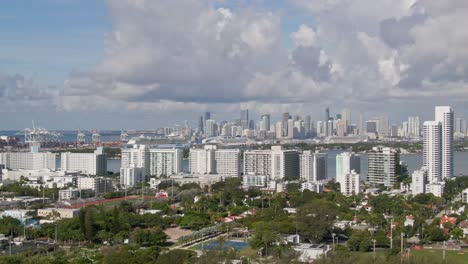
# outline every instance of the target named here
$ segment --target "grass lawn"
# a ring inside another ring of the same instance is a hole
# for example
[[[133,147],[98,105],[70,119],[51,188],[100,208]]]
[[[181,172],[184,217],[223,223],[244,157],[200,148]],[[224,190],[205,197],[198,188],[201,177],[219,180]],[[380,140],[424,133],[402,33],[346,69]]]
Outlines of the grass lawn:
[[[468,252],[467,250],[461,251],[448,251],[447,249],[446,254],[446,263],[455,264],[464,264],[468,263]],[[413,250],[411,251],[411,255],[416,256],[423,256],[428,258],[436,262],[443,263],[442,258],[442,254],[443,254],[442,250],[428,249],[424,249],[426,250]]]
[[[424,250],[411,250],[409,258],[417,263],[440,263],[444,263],[442,257],[442,250],[430,249],[426,249]],[[468,251],[450,251],[446,250],[446,264],[468,264]],[[362,252],[353,252],[351,255],[357,257],[357,260],[370,260],[374,257],[372,252],[360,253]],[[376,253],[377,263],[379,259],[387,259],[388,251],[377,251]],[[409,263],[407,254],[404,259],[403,263]],[[399,256],[392,256],[395,260],[399,260]],[[362,263],[367,263],[366,261]]]

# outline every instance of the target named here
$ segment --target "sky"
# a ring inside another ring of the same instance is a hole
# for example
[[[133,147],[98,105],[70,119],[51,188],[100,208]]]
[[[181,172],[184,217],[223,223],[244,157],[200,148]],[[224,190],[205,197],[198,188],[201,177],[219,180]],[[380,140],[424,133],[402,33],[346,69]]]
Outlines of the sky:
[[[195,125],[199,115],[209,110],[215,120],[231,120],[239,117],[239,109],[248,108],[254,119],[267,112],[276,120],[283,111],[295,115],[311,115],[313,120],[323,120],[325,107],[330,107],[332,113],[338,113],[345,107],[352,109],[353,119],[357,122],[359,112],[366,118],[381,115],[389,115],[392,123],[399,123],[410,115],[420,115],[423,120],[433,120],[435,105],[452,105],[457,117],[468,117],[468,34],[463,25],[468,24],[468,2],[464,0],[225,0],[17,0],[2,2],[0,13],[0,130],[19,129],[31,126],[31,121],[50,129],[152,129],[188,121]]]

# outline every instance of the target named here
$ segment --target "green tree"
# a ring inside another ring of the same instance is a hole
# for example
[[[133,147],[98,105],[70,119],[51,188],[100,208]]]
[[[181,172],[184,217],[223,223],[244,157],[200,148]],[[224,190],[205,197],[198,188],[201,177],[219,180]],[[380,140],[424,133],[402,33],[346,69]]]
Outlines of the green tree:
[[[144,247],[155,246],[161,246],[166,241],[167,235],[158,227],[154,227],[156,228],[149,228],[145,229],[137,228],[133,230],[130,234],[130,237],[132,241]]]
[[[314,242],[318,243],[322,241],[327,234],[331,233],[333,227],[333,223],[335,220],[338,213],[337,206],[332,202],[320,199],[316,199],[318,200],[313,200],[302,207],[298,208],[297,217],[298,227],[302,236],[307,239]]]

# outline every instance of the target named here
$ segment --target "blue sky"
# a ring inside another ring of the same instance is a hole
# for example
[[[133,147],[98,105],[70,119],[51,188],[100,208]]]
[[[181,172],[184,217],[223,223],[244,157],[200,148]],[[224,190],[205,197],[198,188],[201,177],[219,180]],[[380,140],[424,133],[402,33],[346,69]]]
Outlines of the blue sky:
[[[9,0],[1,2],[0,17],[0,71],[11,74],[21,73],[23,75],[32,77],[41,85],[49,85],[60,86],[71,71],[86,69],[98,63],[102,55],[103,49],[103,36],[111,27],[103,0]]]
[[[112,26],[107,12],[105,0],[11,0],[2,2],[0,13],[0,31],[3,35],[0,39],[0,71],[9,74],[15,74],[20,73],[25,76],[33,77],[38,84],[45,86],[61,86],[71,71],[85,70],[91,68],[101,60],[104,47],[104,35],[111,30]],[[314,25],[312,17],[289,5],[283,0],[256,1],[252,0],[241,1],[228,1],[221,5],[235,10],[254,7],[274,12],[282,16],[282,26],[285,33],[282,37],[285,46],[291,47],[292,43],[289,34],[294,31],[302,24]]]

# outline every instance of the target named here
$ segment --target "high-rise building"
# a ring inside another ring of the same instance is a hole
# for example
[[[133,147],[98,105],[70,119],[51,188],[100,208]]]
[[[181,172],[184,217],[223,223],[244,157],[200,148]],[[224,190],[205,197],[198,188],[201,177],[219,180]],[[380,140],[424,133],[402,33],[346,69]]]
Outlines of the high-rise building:
[[[311,123],[311,117],[312,116],[308,115],[305,117],[304,124],[304,137],[306,138],[310,138],[312,137],[312,133],[310,132],[312,132],[311,128],[312,130]]]
[[[410,116],[408,119],[408,128],[407,133],[408,131],[408,136],[414,138],[419,138],[420,136],[420,124],[419,117],[417,116]]]
[[[380,138],[381,137],[386,137],[390,135],[390,128],[389,130],[390,125],[388,116],[381,116],[376,118],[377,121],[378,119],[377,126],[377,132]]]
[[[425,187],[427,183],[427,172],[426,168],[423,167],[419,170],[417,170],[413,172],[412,177],[411,189],[413,196],[426,192]]]
[[[209,112],[205,112],[204,119],[205,123],[206,121],[207,120],[211,119],[211,113]]]
[[[368,182],[373,185],[383,185],[388,187],[392,187],[396,182],[396,176],[400,169],[400,159],[399,152],[393,148],[381,147],[374,147],[368,154]]]
[[[150,166],[149,168],[150,163],[148,162],[149,158],[149,148],[145,145],[131,144],[129,145],[124,145],[121,150],[121,168],[128,168],[132,167],[139,168],[144,168],[145,175],[150,175]]]
[[[177,174],[182,172],[182,166],[183,150],[179,148],[172,148],[168,149],[158,148],[151,148],[149,156],[150,170],[150,176],[154,176],[158,178],[161,177],[166,177]]]
[[[282,131],[284,137],[287,137],[288,135],[288,120],[292,118],[291,117],[289,113],[287,112],[285,113],[283,113],[282,117],[283,131],[283,133]]]
[[[467,123],[465,119],[461,118],[456,118],[455,125],[455,132],[456,136],[461,137],[465,137],[467,130]]]
[[[216,135],[216,124],[215,120],[209,119],[207,121],[206,119],[205,130],[205,137],[209,138],[210,137],[215,137]]]
[[[215,151],[215,170],[217,174],[224,176],[240,176],[240,149],[221,149]]]
[[[241,110],[240,115],[240,120],[243,131],[245,129],[249,129],[250,127],[249,110],[247,109],[243,110]]]
[[[288,122],[288,127],[287,136],[290,140],[291,139],[295,138],[294,129],[294,119],[289,119]]]
[[[345,195],[345,196],[349,196],[353,195],[358,194],[361,192],[360,185],[360,175],[354,171],[349,172],[351,173],[347,173],[343,175],[343,176],[338,183],[340,183],[340,187],[341,193]]]
[[[370,120],[366,121],[366,133],[377,133],[378,121],[376,120]]]
[[[260,130],[263,131],[270,131],[270,115],[268,114],[264,114],[266,115],[262,115],[261,126]]]
[[[6,152],[4,153],[0,153],[0,164],[5,165],[5,168],[11,170],[49,170],[56,171],[56,157],[54,153],[46,152]]]
[[[354,171],[358,174],[360,174],[361,168],[360,163],[361,161],[360,156],[355,154],[356,153],[348,152],[344,152],[339,154],[336,156],[336,176],[335,181],[339,183],[342,179],[344,175],[349,174],[353,171]]]
[[[348,125],[351,125],[352,124],[351,115],[351,109],[347,108],[344,108],[342,111],[341,115],[341,119],[347,121]]]
[[[205,133],[204,132],[204,123],[203,116],[200,116],[198,122],[198,132],[201,134]]]
[[[437,106],[435,109],[435,121],[440,122],[441,126],[441,163],[442,161],[441,170],[441,179],[444,180],[453,177],[453,156],[454,124],[454,112],[452,108],[448,106]]]
[[[107,156],[103,152],[103,148],[99,147],[94,153],[76,153],[66,152],[61,154],[61,171],[76,171],[88,175],[106,175],[107,171]]]
[[[275,126],[275,130],[276,136],[277,139],[281,139],[283,136],[283,123],[281,122],[277,122]]]
[[[337,120],[336,125],[336,135],[339,137],[343,137],[347,135],[348,127],[348,122],[345,120],[340,119],[342,120]]]
[[[423,165],[427,171],[428,182],[430,183],[439,182],[441,179],[442,152],[441,137],[442,135],[441,130],[441,126],[440,122],[434,121],[426,121],[423,125]]]
[[[325,127],[324,128],[324,132],[325,136],[327,136],[331,135],[332,132],[329,131],[329,126],[328,124],[330,120],[330,111],[328,107],[325,110],[325,118],[324,123]]]
[[[314,153],[310,151],[304,151],[299,157],[300,174],[300,178],[309,182],[315,182],[327,179],[327,161],[328,157],[326,153],[317,153],[319,152]]]
[[[133,164],[132,163],[130,167],[124,167],[120,168],[120,185],[125,188],[138,186],[144,182],[146,181],[146,179],[145,168],[141,167],[137,167]]]
[[[215,156],[216,146],[206,145],[204,149],[190,149],[189,158],[189,170],[191,174],[215,174],[216,169]]]
[[[281,146],[272,146],[271,149],[271,178],[274,180],[283,180],[285,179],[290,180],[299,178],[299,153],[294,150],[283,150]]]
[[[297,151],[291,150],[284,150],[279,146],[272,146],[271,150],[257,150],[244,152],[244,175],[263,175],[270,176],[271,179],[279,180],[280,179],[294,179],[299,177],[299,156]]]

